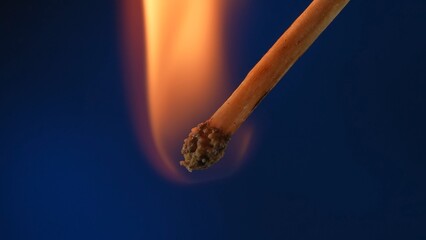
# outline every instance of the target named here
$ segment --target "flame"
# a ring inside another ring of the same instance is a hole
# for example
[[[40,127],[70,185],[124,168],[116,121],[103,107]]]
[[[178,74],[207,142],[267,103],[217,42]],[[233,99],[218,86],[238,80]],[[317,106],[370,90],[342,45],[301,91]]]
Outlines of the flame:
[[[181,157],[179,153],[183,140],[187,135],[190,129],[208,118],[225,99],[223,93],[227,77],[225,69],[224,46],[222,32],[222,21],[226,6],[223,0],[141,0],[138,4],[140,20],[144,25],[135,22],[138,15],[135,9],[137,1],[124,1],[124,30],[127,48],[127,68],[134,73],[127,77],[132,80],[129,86],[130,95],[137,127],[138,135],[144,138],[144,148],[148,150],[152,164],[160,173],[168,178],[182,182],[192,181],[178,164]],[[139,27],[143,27],[145,31],[146,75],[146,86],[141,86],[141,72],[137,70],[136,62],[140,62],[138,54],[143,52],[138,41],[142,37],[134,32]],[[241,155],[241,149],[247,148],[251,135],[245,133],[237,155]],[[141,113],[141,101],[146,104],[146,114]],[[147,115],[147,125],[140,124]],[[240,163],[234,162],[234,168]],[[141,95],[146,97],[142,100]]]
[[[181,133],[182,129],[189,130],[191,126],[184,128],[176,126],[185,126],[190,122],[197,124],[190,120],[206,114],[205,109],[212,105],[212,100],[218,93],[218,88],[223,80],[223,73],[221,61],[220,1],[214,0],[183,0],[179,1],[159,0],[144,0],[146,32],[148,104],[150,124],[152,128],[154,142],[158,149],[165,166],[169,171],[173,171],[177,160],[172,157],[168,151],[169,145],[177,140],[182,140],[185,133]]]

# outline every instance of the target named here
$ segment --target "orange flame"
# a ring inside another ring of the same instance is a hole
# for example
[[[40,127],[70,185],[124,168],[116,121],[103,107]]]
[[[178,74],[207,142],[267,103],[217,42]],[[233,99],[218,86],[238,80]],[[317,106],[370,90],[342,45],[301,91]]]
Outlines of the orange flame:
[[[208,114],[205,109],[212,105],[212,100],[218,93],[218,88],[223,80],[223,71],[221,66],[220,25],[220,1],[214,0],[183,0],[179,1],[145,0],[144,3],[147,40],[146,45],[147,52],[148,100],[150,124],[152,128],[154,142],[158,149],[162,159],[167,159],[164,167],[174,171],[175,164],[178,159],[173,159],[167,149],[172,145],[167,142],[175,142],[183,139],[186,133],[181,131],[191,129],[188,123],[197,124],[192,119]]]
[[[129,86],[131,100],[135,114],[139,135],[145,138],[144,148],[150,152],[150,158],[156,169],[166,177],[182,182],[192,181],[183,168],[178,165],[180,158],[180,148],[191,127],[207,119],[224,99],[223,92],[226,76],[224,66],[222,26],[223,15],[225,8],[224,1],[216,0],[140,0],[139,5],[141,20],[145,23],[146,71],[146,86],[142,87],[139,82],[141,73],[136,70],[135,62],[140,62],[137,52],[143,53],[137,39],[141,40],[139,35],[134,32],[141,25],[135,23],[137,14],[135,1],[124,1],[124,31],[127,48],[127,60],[128,78],[132,80]],[[140,102],[145,102],[147,110],[149,132],[145,131],[147,126],[141,126],[141,122],[144,115],[141,111]],[[245,140],[241,140],[239,155],[242,149],[247,147],[251,134],[245,133]],[[144,88],[147,92],[144,100],[140,96]],[[240,163],[234,161],[234,168]]]

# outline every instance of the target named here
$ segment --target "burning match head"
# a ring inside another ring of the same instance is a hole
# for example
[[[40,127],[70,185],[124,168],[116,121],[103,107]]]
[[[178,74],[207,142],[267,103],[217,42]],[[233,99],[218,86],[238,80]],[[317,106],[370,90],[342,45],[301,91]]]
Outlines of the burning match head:
[[[225,134],[219,129],[209,126],[209,120],[200,124],[196,127],[192,129],[188,137],[184,140],[184,144],[182,148],[181,152],[184,156],[185,160],[180,162],[180,165],[186,167],[188,171],[206,169],[213,165],[215,163],[219,161],[223,156],[228,143],[230,139],[229,135]]]

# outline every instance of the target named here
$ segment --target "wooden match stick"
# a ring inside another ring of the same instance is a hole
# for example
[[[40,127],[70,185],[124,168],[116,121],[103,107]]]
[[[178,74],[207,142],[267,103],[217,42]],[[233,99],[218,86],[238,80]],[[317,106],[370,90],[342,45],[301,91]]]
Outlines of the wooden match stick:
[[[244,80],[226,101],[214,114],[211,118],[192,129],[188,137],[184,141],[182,152],[185,159],[179,163],[190,171],[208,168],[222,158],[228,142],[233,134],[247,118],[260,102],[279,81],[295,62],[311,45],[347,4],[350,0],[314,0],[307,8],[294,22],[269,50],[248,74]]]

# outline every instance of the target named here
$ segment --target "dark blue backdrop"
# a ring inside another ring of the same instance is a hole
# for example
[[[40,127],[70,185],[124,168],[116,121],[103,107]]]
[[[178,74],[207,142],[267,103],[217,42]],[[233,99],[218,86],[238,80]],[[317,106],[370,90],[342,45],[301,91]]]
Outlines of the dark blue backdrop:
[[[62,1],[56,0],[28,1],[2,0],[0,6],[0,239],[325,239],[426,239],[426,151],[425,0],[397,1],[352,1],[337,19],[262,103],[251,118],[257,125],[257,145],[247,163],[237,174],[223,180],[187,186],[174,185],[158,176],[140,153],[129,115],[123,84],[118,16],[119,1]],[[233,49],[235,87],[253,65],[307,5],[309,1],[270,1],[250,0],[228,22],[229,48]]]

